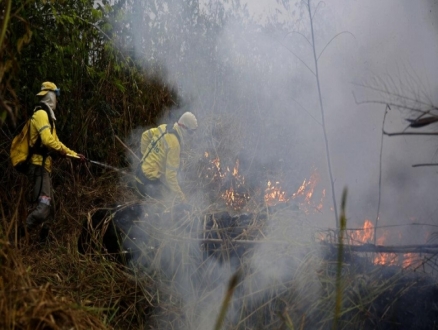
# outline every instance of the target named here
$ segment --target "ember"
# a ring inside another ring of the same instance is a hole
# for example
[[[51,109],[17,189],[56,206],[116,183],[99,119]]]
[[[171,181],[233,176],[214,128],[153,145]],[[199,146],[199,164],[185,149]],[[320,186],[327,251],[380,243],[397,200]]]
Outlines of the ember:
[[[316,186],[319,181],[319,175],[315,168],[309,179],[305,179],[301,185],[295,193],[289,194],[281,185],[280,181],[272,179],[267,179],[265,188],[260,187],[251,192],[250,188],[245,186],[245,177],[239,172],[240,163],[239,159],[236,160],[233,167],[229,166],[223,166],[219,157],[212,158],[209,152],[204,152],[204,156],[208,162],[206,173],[206,178],[210,178],[224,188],[219,196],[225,203],[225,205],[236,211],[248,210],[247,204],[249,200],[263,201],[265,205],[271,207],[283,203],[289,203],[292,199],[297,203],[304,212],[308,214],[313,210],[321,212],[323,208],[323,201],[325,198],[325,189],[322,190],[321,196],[318,201],[314,201],[314,195]]]
[[[265,191],[264,199],[265,203],[269,206],[273,206],[277,204],[278,203],[282,203],[289,202],[290,198],[286,197],[286,192],[281,189],[279,181],[274,183],[276,184],[272,184],[271,181],[268,181],[266,190]]]
[[[221,196],[223,200],[224,200],[226,205],[236,210],[240,210],[245,206],[247,202],[250,198],[249,193],[245,192],[235,192],[233,187],[230,187],[232,188],[226,190]]]
[[[314,168],[309,180],[305,179],[301,185],[296,192],[292,194],[291,199],[299,201],[299,200],[303,200],[299,204],[301,210],[303,210],[307,215],[313,211],[321,212],[323,208],[323,202],[325,198],[326,191],[323,188],[319,201],[315,201],[315,189],[320,179],[319,172]]]
[[[350,235],[351,244],[358,244],[371,243],[374,237],[374,227],[370,220],[365,220],[364,224],[363,229],[353,230]]]
[[[388,266],[393,265],[398,265],[398,258],[397,254],[393,253],[378,253],[373,260],[374,264],[379,265],[384,265]],[[383,231],[383,235],[376,239],[376,243],[379,245],[384,245],[387,240],[388,233],[385,229],[385,231]]]
[[[380,236],[376,240],[376,248],[382,249],[382,248],[387,250],[383,252],[378,252],[376,249],[372,255],[371,260],[374,265],[395,266],[400,266],[404,268],[415,268],[421,265],[424,260],[420,253],[413,253],[402,250],[403,246],[386,246],[390,232],[387,230],[379,229]],[[358,229],[353,229],[347,230],[346,241],[343,243],[353,247],[368,246],[373,246],[375,229],[374,226],[370,220],[366,219],[362,228]],[[333,241],[333,237],[326,236],[326,237],[317,236],[323,241]],[[391,233],[398,236],[398,242],[402,239],[402,232]],[[369,250],[362,250],[362,252],[373,252]],[[354,251],[360,252],[359,248]],[[391,252],[386,252],[389,248]]]

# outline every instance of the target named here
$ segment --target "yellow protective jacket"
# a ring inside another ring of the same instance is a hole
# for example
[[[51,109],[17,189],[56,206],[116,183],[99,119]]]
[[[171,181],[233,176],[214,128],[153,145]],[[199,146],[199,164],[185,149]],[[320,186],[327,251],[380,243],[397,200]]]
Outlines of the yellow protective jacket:
[[[142,134],[141,143],[142,162],[141,169],[148,180],[159,180],[182,200],[186,199],[179,185],[177,176],[180,166],[180,157],[181,147],[178,138],[173,134],[168,133],[159,138],[166,130],[167,125],[163,124],[155,128],[149,129]],[[182,135],[179,128],[175,124],[174,129],[180,138],[181,139]],[[147,155],[146,159],[142,159]]]
[[[39,135],[41,138],[41,143],[50,151],[54,150],[66,155],[78,156],[76,152],[66,147],[59,139],[56,133],[55,125],[53,122],[53,132],[51,129],[51,125],[46,111],[42,109],[34,112],[31,119],[30,132],[30,140],[29,144],[32,148],[37,141]],[[37,165],[42,166],[43,156],[38,154],[34,154],[31,158],[31,163]],[[51,171],[52,160],[50,156],[47,156],[44,164],[45,168],[48,172],[52,172]]]

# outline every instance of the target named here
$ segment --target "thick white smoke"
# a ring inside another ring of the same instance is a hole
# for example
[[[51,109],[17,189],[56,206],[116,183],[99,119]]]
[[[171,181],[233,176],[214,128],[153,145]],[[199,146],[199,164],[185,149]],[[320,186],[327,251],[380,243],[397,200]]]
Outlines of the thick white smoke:
[[[436,13],[438,9],[435,3],[404,0],[379,0],[359,1],[337,0],[320,4],[314,18],[317,54],[323,52],[318,62],[321,88],[338,208],[342,189],[348,187],[347,215],[349,227],[359,227],[366,218],[375,221],[380,190],[381,202],[379,224],[383,226],[416,222],[435,225],[436,191],[438,177],[434,168],[412,168],[411,164],[437,161],[434,137],[384,137],[381,155],[382,127],[386,101],[395,100],[387,93],[401,93],[405,96],[434,104],[438,103],[437,91],[438,46]],[[330,191],[312,49],[307,41],[311,40],[309,21],[305,8],[300,2],[290,8],[290,12],[282,11],[277,18],[287,21],[296,32],[287,33],[272,28],[264,30],[248,21],[234,17],[226,21],[208,42],[200,35],[193,35],[193,30],[184,31],[183,26],[192,19],[183,15],[184,0],[164,4],[159,12],[160,17],[141,14],[142,5],[133,20],[138,27],[137,56],[161,62],[167,70],[169,82],[177,86],[185,98],[190,100],[190,108],[199,118],[200,129],[205,135],[212,132],[201,126],[211,117],[232,119],[244,129],[238,133],[247,144],[239,142],[238,152],[255,156],[255,164],[285,163],[289,176],[283,188],[293,193],[305,177],[309,177],[312,165],[317,168],[322,178],[320,184]],[[261,275],[261,281],[281,280],[291,272],[268,259],[271,254],[261,249],[255,256],[253,265],[269,271]],[[392,132],[404,130],[407,123],[403,120],[410,115],[393,107],[386,117],[385,130]],[[218,293],[204,304],[207,311],[199,326],[212,323],[226,286],[225,282],[218,286]],[[248,11],[266,23],[268,10],[277,6],[275,1],[248,2]],[[391,243],[424,243],[426,237],[424,231],[413,231],[408,227],[400,227],[399,232],[403,237],[403,242],[398,242],[396,236]],[[314,225],[335,228],[330,195],[325,201],[327,206]],[[216,7],[205,1],[201,9],[214,16]],[[165,23],[161,29],[145,29],[155,24],[158,19]],[[157,40],[165,40],[160,52],[153,53]],[[202,150],[206,137],[198,136],[197,149]],[[218,72],[227,73],[225,81],[216,81]],[[361,85],[385,90],[381,94]],[[153,31],[164,34],[161,39],[156,35],[147,35]],[[359,101],[374,102],[357,104],[354,97]],[[196,297],[187,297],[189,303]],[[404,101],[396,97],[395,101]]]

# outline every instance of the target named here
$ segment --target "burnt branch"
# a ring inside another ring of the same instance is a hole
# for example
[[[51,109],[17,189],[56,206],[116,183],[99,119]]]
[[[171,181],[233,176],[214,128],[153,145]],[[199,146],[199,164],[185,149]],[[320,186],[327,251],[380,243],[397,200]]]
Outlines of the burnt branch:
[[[438,254],[438,244],[409,245],[401,246],[386,246],[370,244],[356,245],[349,245],[343,244],[343,249],[353,252],[357,252],[388,253],[399,253],[403,254],[408,253],[417,253],[434,254]],[[332,249],[337,249],[341,246],[339,244],[322,242],[322,245]]]
[[[425,163],[421,164],[415,164],[411,166],[413,167],[419,167],[434,166],[438,166],[438,163]]]
[[[384,131],[383,130],[383,134],[389,136],[393,136],[410,135],[416,135],[433,136],[438,135],[438,132],[395,132],[391,133]]]

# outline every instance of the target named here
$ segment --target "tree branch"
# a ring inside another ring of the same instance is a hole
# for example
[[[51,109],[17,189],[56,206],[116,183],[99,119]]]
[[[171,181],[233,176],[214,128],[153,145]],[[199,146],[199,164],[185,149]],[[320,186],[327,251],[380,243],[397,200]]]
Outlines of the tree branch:
[[[352,35],[354,39],[355,37],[351,32],[347,31],[343,31],[337,34],[328,42],[320,53],[318,57],[317,58],[318,61],[319,59],[325,50],[329,45],[332,41],[342,34],[346,33]]]
[[[412,165],[412,167],[416,167],[431,166],[438,166],[438,163],[425,163],[421,164],[416,164]]]
[[[388,136],[393,136],[410,135],[417,135],[422,136],[420,135],[427,136],[434,136],[438,135],[438,132],[399,132],[389,133],[385,131],[383,131],[384,134]]]

